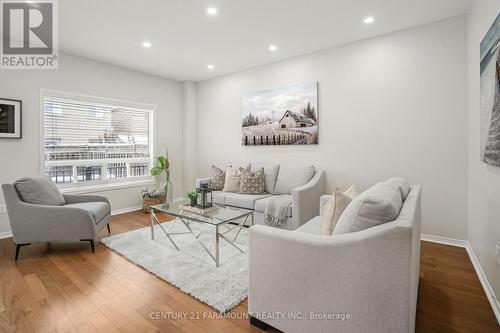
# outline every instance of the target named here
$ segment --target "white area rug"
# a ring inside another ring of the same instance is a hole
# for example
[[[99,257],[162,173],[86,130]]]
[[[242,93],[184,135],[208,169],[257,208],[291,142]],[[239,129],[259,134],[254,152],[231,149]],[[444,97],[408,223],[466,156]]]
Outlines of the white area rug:
[[[215,263],[191,234],[171,236],[181,251],[176,250],[159,226],[155,226],[155,240],[151,239],[150,226],[140,229],[104,238],[100,242],[122,255],[129,260],[145,269],[219,311],[226,312],[238,305],[247,297],[248,285],[248,257],[247,252],[248,230],[243,228],[236,242],[245,253],[241,253],[220,237],[220,267],[215,267]],[[214,229],[212,227],[200,236],[200,240],[214,253],[215,245]],[[186,232],[186,228],[181,222],[177,222],[170,232]],[[206,226],[192,222],[191,226],[195,232],[203,230]],[[232,239],[237,230],[233,230],[225,235]],[[166,229],[170,222],[161,224]],[[227,229],[221,226],[222,233]]]

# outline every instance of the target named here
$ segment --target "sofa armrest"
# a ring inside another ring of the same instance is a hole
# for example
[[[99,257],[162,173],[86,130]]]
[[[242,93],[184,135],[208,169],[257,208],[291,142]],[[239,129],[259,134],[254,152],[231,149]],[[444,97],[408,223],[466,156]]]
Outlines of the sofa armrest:
[[[207,177],[205,178],[200,178],[195,180],[195,188],[200,188],[201,186],[201,184],[208,184],[210,187],[211,177]]]
[[[19,243],[44,242],[55,241],[78,241],[82,239],[93,239],[96,235],[94,219],[90,212],[81,208],[73,207],[39,205],[22,202],[18,202],[13,208],[14,212],[9,211],[9,218],[13,234],[14,242]]]
[[[410,285],[411,228],[397,227],[387,224],[356,233],[334,236],[318,236],[300,232],[293,232],[257,225],[250,228],[249,235],[249,287],[248,308],[249,314],[282,331],[289,332],[357,332],[362,333],[403,332],[407,333],[412,332],[411,328],[409,299]],[[309,319],[310,313],[321,314],[350,314],[351,320]],[[307,315],[308,320],[289,320],[295,314]],[[284,314],[284,318],[271,318],[266,315],[276,313]]]
[[[109,204],[110,204],[108,199],[106,197],[97,195],[73,195],[63,194],[64,199],[66,204],[71,204],[89,202],[105,202]]]
[[[319,169],[310,181],[306,184],[293,190],[292,191],[292,217],[296,226],[300,226],[314,217],[319,215],[318,203],[322,194],[324,194],[325,188],[325,173]]]

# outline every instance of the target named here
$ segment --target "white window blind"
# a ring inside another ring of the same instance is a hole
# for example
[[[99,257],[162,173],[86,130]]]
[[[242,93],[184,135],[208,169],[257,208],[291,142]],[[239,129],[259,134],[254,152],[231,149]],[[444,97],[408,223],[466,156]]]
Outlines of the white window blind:
[[[148,106],[140,107],[127,105],[113,100],[97,99],[65,94],[63,97],[56,93],[44,92],[42,96],[44,125],[44,171],[58,185],[71,187],[76,186],[105,184],[112,182],[117,183],[143,179],[152,179],[148,172],[153,163],[153,108]]]

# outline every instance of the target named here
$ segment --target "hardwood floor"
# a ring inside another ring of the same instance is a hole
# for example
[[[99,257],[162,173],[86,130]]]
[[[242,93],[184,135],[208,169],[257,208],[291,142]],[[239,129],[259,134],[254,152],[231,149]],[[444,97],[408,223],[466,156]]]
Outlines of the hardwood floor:
[[[15,248],[11,239],[0,240],[0,332],[162,332],[262,332],[249,324],[245,315],[248,306],[245,301],[228,314],[228,318],[216,318],[217,312],[123,258],[97,242],[96,253],[92,255],[88,242],[72,244],[35,244],[22,248],[18,262],[13,261]],[[417,317],[417,332],[500,332],[498,325],[470,261],[464,249],[424,242],[422,242],[421,271]],[[135,212],[112,217],[111,228],[113,234],[143,227],[149,223],[148,215],[139,212]],[[166,319],[153,319],[151,317],[185,313],[189,316]]]

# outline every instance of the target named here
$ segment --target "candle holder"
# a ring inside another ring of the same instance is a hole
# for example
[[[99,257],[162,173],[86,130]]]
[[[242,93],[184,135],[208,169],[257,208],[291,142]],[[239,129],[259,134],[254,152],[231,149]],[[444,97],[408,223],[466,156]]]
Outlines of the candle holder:
[[[209,187],[208,188],[208,184],[202,184],[199,186],[201,187],[196,189],[197,193],[199,193],[200,197],[199,196],[197,207],[203,209],[213,207],[213,200],[212,193],[213,189]]]

